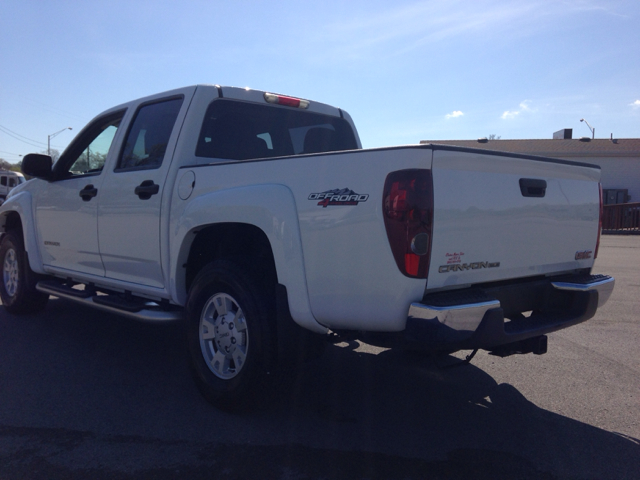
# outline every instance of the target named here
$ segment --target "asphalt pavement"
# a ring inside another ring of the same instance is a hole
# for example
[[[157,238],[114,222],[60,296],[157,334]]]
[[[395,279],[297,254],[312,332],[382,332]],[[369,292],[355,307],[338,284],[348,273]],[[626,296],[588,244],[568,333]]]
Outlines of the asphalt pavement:
[[[548,354],[497,358],[480,351],[469,367],[441,370],[430,357],[386,350],[355,342],[330,346],[320,359],[295,369],[272,374],[255,410],[240,415],[221,412],[204,402],[191,379],[181,325],[148,325],[52,299],[43,314],[15,317],[0,309],[0,479],[166,479],[170,478],[263,479],[640,479],[640,236],[604,236],[594,272],[616,276],[616,287],[608,304],[589,322],[550,335]]]

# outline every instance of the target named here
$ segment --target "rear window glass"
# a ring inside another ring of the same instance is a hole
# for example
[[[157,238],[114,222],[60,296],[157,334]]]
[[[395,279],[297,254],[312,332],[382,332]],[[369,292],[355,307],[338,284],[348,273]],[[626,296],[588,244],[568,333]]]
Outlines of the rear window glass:
[[[357,145],[353,131],[345,119],[295,109],[247,103],[237,101],[220,99],[212,102],[206,113],[196,149],[196,156],[237,160],[356,149]]]

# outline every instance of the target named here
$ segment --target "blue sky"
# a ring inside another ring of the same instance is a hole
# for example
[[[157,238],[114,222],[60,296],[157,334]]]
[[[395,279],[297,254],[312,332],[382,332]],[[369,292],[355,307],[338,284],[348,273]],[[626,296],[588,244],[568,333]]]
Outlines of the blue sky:
[[[520,1],[463,0],[435,1],[333,1],[307,2],[283,0],[277,2],[196,0],[168,1],[108,0],[104,2],[4,0],[0,9],[0,157],[16,163],[20,155],[46,149],[47,136],[68,126],[74,129],[55,136],[51,145],[62,150],[88,121],[103,110],[129,100],[178,87],[200,83],[244,86],[316,100],[344,108],[353,116],[365,147],[416,143],[423,139],[471,139],[496,134],[504,139],[549,138],[560,128],[574,128],[574,137],[591,135],[582,117],[596,129],[596,138],[640,138],[640,3],[636,0]]]

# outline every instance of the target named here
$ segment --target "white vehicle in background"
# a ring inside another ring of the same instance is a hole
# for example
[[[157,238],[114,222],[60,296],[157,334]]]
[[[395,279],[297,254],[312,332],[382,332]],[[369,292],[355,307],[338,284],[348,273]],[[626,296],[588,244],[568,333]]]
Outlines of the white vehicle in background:
[[[0,170],[0,205],[5,201],[7,196],[12,189],[17,186],[26,182],[25,177],[21,173],[12,171],[4,170]]]
[[[259,399],[259,384],[273,365],[317,353],[327,338],[358,338],[375,345],[417,348],[436,353],[483,349],[499,356],[547,352],[547,334],[590,319],[607,300],[614,286],[614,278],[591,274],[599,243],[602,200],[599,186],[600,168],[590,164],[432,144],[362,150],[352,119],[344,110],[321,103],[248,89],[199,84],[119,105],[99,115],[80,132],[54,165],[49,155],[26,155],[22,171],[35,179],[14,189],[0,209],[2,279],[0,293],[4,307],[13,314],[42,310],[50,295],[147,322],[185,321],[193,375],[203,395],[216,406],[232,409]]]

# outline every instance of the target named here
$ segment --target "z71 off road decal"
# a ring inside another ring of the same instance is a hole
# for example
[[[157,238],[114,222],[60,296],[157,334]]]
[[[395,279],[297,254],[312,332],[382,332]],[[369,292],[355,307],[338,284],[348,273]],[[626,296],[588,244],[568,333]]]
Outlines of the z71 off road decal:
[[[369,194],[358,194],[350,189],[346,188],[344,189],[336,189],[319,193],[313,193],[309,195],[308,200],[319,200],[317,205],[325,208],[328,206],[353,206],[358,205],[358,203],[367,201]]]

